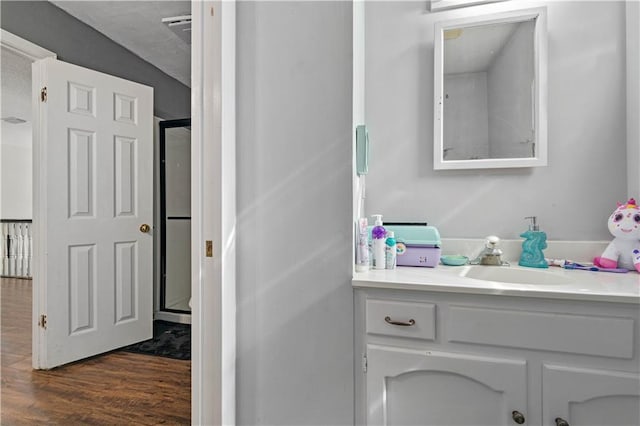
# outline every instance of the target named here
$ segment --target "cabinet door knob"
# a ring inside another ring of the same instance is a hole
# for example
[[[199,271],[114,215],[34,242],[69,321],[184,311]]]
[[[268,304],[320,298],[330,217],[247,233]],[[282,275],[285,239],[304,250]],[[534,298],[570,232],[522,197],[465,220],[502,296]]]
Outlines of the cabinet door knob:
[[[568,422],[565,420],[559,417],[555,419],[556,426],[570,426]]]
[[[516,424],[524,424],[525,422],[525,418],[523,414],[518,411],[513,411],[512,414],[512,418]]]
[[[392,320],[389,316],[386,316],[384,320],[389,324],[393,325],[402,326],[412,326],[416,323],[414,319],[409,319],[409,321],[405,322],[400,321],[396,321]]]

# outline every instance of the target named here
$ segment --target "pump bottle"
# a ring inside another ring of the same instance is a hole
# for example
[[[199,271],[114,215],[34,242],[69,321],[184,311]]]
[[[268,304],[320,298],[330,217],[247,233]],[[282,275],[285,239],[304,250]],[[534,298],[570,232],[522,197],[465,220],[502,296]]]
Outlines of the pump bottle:
[[[373,269],[381,270],[385,269],[386,256],[385,255],[385,245],[386,231],[383,225],[382,219],[382,215],[378,214],[372,216],[374,219],[374,226],[372,229],[373,253]]]
[[[548,268],[548,264],[545,259],[543,252],[547,247],[546,241],[547,237],[546,233],[540,230],[535,216],[531,216],[524,219],[531,219],[531,223],[528,230],[519,235],[525,239],[522,244],[522,251],[520,259],[518,263],[521,266],[539,268]]]

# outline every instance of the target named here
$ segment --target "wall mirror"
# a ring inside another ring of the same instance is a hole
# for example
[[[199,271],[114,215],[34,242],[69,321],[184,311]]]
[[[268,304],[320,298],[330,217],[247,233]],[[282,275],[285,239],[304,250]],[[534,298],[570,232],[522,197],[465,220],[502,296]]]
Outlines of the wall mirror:
[[[536,8],[498,13],[439,22],[435,23],[434,52],[434,169],[466,169],[547,166],[546,73],[546,8]]]

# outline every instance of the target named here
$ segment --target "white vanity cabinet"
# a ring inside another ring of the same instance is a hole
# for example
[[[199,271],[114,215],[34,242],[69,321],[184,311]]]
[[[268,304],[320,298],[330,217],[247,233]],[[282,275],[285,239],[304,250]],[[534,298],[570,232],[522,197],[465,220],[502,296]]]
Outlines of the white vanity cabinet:
[[[572,425],[590,425],[625,426],[640,425],[640,407],[638,402],[640,395],[640,381],[637,373],[576,368],[558,365],[544,365],[543,370],[543,418],[547,419],[545,425],[561,426]]]
[[[368,424],[409,425],[454,425],[499,426],[511,424],[513,415],[524,418],[526,405],[526,362],[522,360],[511,360],[453,353],[374,345],[367,345],[367,414]]]
[[[356,424],[377,425],[497,426],[502,425],[572,426],[593,425],[629,426],[640,424],[640,344],[638,303],[556,300],[542,298],[371,288],[355,284],[356,397]]]

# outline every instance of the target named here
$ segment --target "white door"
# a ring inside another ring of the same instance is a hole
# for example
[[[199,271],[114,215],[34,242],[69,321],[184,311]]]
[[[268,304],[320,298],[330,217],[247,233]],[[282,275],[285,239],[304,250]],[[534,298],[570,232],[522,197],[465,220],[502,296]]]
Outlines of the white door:
[[[526,361],[505,359],[386,346],[367,345],[366,391],[367,395],[367,425],[396,425],[445,426],[450,425],[465,426],[510,426],[519,420],[526,421],[527,405]]]
[[[46,369],[105,352],[152,337],[152,233],[153,92],[152,88],[53,59],[44,59],[33,64],[33,88],[39,99],[34,99],[34,209],[35,253],[33,315],[33,367]]]

